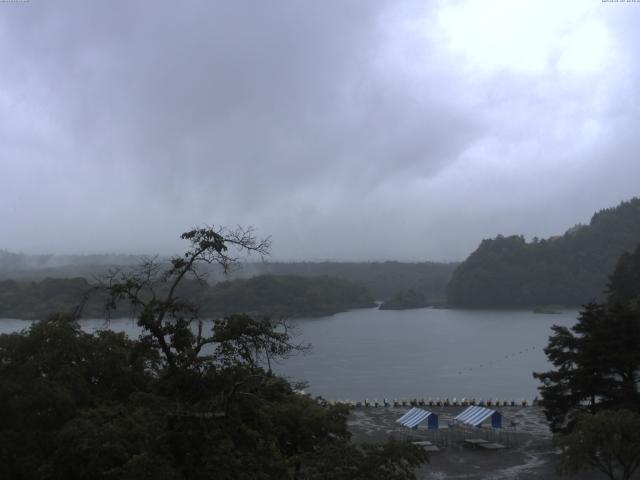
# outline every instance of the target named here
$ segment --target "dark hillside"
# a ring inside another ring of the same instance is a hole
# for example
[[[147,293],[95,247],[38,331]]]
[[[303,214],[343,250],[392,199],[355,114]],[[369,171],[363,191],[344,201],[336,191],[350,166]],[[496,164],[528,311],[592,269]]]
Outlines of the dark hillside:
[[[614,268],[618,259],[624,252],[633,251],[640,242],[640,199],[635,198],[612,208],[602,210],[594,214],[589,225],[579,225],[570,229],[562,236],[528,242],[521,236],[499,236],[494,239],[483,240],[478,248],[455,270],[447,290],[447,302],[452,306],[471,308],[514,308],[555,305],[578,306],[590,300],[602,300],[607,283],[607,277]]]

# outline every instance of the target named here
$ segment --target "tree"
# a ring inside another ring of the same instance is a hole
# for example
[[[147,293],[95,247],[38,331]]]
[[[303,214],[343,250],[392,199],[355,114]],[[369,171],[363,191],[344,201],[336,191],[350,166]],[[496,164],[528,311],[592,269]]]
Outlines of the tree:
[[[426,460],[426,453],[407,443],[368,447],[351,445],[346,422],[348,410],[345,406],[326,406],[296,392],[290,383],[271,372],[271,362],[305,348],[293,342],[285,323],[238,314],[214,321],[211,332],[206,332],[196,304],[184,300],[182,293],[204,279],[198,267],[204,263],[217,263],[228,269],[236,261],[229,248],[265,254],[269,241],[257,241],[249,230],[226,231],[207,228],[190,230],[181,237],[190,243],[186,253],[164,264],[148,259],[131,272],[113,272],[103,283],[110,309],[123,300],[136,309],[143,332],[137,341],[107,330],[93,334],[83,332],[74,315],[57,315],[31,326],[30,330],[10,335],[0,335],[0,478],[27,480],[39,478],[74,480],[108,478],[169,480],[186,479],[315,479],[313,465],[330,464],[334,452],[344,451],[345,464],[360,478],[413,480],[413,469]]]
[[[583,412],[594,413],[604,408],[632,407],[640,405],[636,387],[638,372],[640,368],[640,320],[637,314],[621,308],[610,308],[604,305],[589,303],[581,310],[577,325],[570,328],[558,326],[551,327],[554,332],[545,351],[555,370],[541,373],[534,373],[534,377],[542,381],[540,389],[543,405],[553,431],[569,431],[578,414]]]
[[[203,283],[205,278],[199,267],[203,264],[219,264],[226,273],[238,260],[237,255],[243,252],[264,255],[268,253],[270,245],[270,239],[257,240],[252,229],[233,229],[206,227],[193,229],[182,234],[180,238],[190,243],[184,255],[172,257],[165,268],[153,259],[148,259],[132,272],[113,272],[107,278],[103,286],[108,296],[107,309],[116,309],[118,301],[125,300],[138,314],[138,325],[144,329],[145,335],[143,339],[151,343],[161,351],[163,358],[170,370],[181,368],[198,368],[198,364],[207,359],[200,356],[203,347],[214,342],[213,338],[204,336],[202,322],[199,318],[197,305],[179,298],[179,288],[190,278]],[[191,326],[194,321],[198,323],[197,334],[192,331]]]
[[[624,253],[620,259],[614,272],[610,277],[608,288],[608,303],[614,305],[614,304],[621,305],[640,310],[640,243],[634,253]]]
[[[55,315],[32,325],[28,331],[9,335],[0,335],[0,477],[16,479],[47,478],[97,478],[99,475],[76,476],[58,475],[60,463],[55,460],[68,443],[64,441],[64,434],[80,417],[104,406],[126,405],[139,395],[150,391],[153,379],[148,370],[157,360],[157,354],[144,345],[126,338],[124,334],[106,331],[94,335],[83,332],[73,317],[66,315]],[[91,454],[98,457],[100,449],[94,449]],[[84,437],[80,443],[90,441],[88,437]],[[67,467],[78,466],[78,461]],[[151,431],[150,424],[144,427]],[[97,428],[95,435],[100,435]]]
[[[318,451],[308,454],[300,478],[306,480],[415,480],[415,469],[428,461],[428,453],[421,447],[397,441],[390,441],[386,444],[370,445],[357,445],[347,442],[336,442],[325,445]]]
[[[571,433],[556,438],[556,444],[562,451],[561,469],[564,473],[575,474],[586,468],[594,468],[606,475],[612,480],[629,480],[640,465],[640,414],[626,410],[602,411],[595,414],[586,414],[579,416]]]
[[[545,351],[555,369],[547,372],[534,373],[534,377],[542,381],[540,389],[543,408],[554,432],[569,432],[580,413],[595,413],[604,409],[617,409],[621,408],[636,409],[640,408],[640,395],[638,391],[638,382],[640,378],[640,310],[635,308],[631,302],[622,302],[614,287],[629,269],[629,263],[634,264],[640,256],[640,248],[635,255],[624,255],[620,260],[613,275],[609,295],[612,300],[607,304],[588,303],[580,313],[577,324],[570,328],[558,326],[552,327],[553,332]],[[634,293],[625,289],[623,299],[635,298],[640,291]]]
[[[283,320],[276,321],[266,318],[255,319],[245,314],[235,314],[214,321],[214,334],[212,338],[216,345],[214,356],[222,365],[245,365],[253,372],[265,365],[270,375],[272,371],[272,360],[287,358],[292,354],[306,350],[308,346],[293,344],[289,334],[289,325]]]

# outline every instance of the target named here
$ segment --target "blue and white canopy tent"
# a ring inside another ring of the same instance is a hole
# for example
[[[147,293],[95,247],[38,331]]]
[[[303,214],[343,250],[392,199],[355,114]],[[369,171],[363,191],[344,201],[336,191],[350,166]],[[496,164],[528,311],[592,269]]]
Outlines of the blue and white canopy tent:
[[[502,428],[502,415],[497,411],[483,407],[477,406],[470,406],[452,420],[476,427],[481,425],[487,418],[491,418],[491,424],[493,428]]]
[[[417,408],[414,407],[397,420],[395,421],[408,428],[417,428],[422,422],[427,421],[427,428],[430,430],[437,430],[439,426],[438,423],[438,416],[432,412]]]

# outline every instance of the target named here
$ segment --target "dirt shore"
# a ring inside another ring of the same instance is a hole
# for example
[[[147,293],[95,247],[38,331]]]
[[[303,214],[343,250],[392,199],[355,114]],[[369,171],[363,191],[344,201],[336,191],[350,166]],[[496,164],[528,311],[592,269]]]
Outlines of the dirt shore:
[[[557,455],[553,452],[552,437],[541,409],[537,407],[511,407],[497,408],[503,415],[503,429],[494,430],[490,426],[479,428],[448,428],[448,421],[462,411],[464,407],[424,407],[439,415],[440,429],[436,432],[420,428],[410,431],[394,421],[404,414],[410,407],[394,408],[355,408],[350,415],[348,424],[354,441],[372,443],[385,441],[391,437],[413,441],[428,440],[440,449],[431,453],[430,463],[423,466],[417,473],[418,479],[431,480],[454,479],[477,480],[526,479],[577,479],[592,480],[605,478],[596,471],[586,471],[573,477],[562,477],[557,472]],[[464,439],[479,438],[504,445],[504,449],[489,451],[482,448],[468,446]]]

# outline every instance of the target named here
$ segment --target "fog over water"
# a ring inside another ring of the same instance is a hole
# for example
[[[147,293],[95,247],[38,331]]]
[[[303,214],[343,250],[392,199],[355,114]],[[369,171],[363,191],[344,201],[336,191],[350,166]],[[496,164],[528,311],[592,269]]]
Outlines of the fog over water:
[[[29,253],[180,252],[178,234],[194,224],[254,225],[261,234],[273,236],[273,259],[461,260],[485,237],[515,233],[542,237],[560,233],[578,222],[587,222],[593,212],[638,194],[640,95],[640,4],[576,0],[507,2],[494,0],[431,1],[217,2],[124,1],[92,2],[75,0],[0,3],[0,61],[6,66],[0,79],[0,217],[0,248]]]

